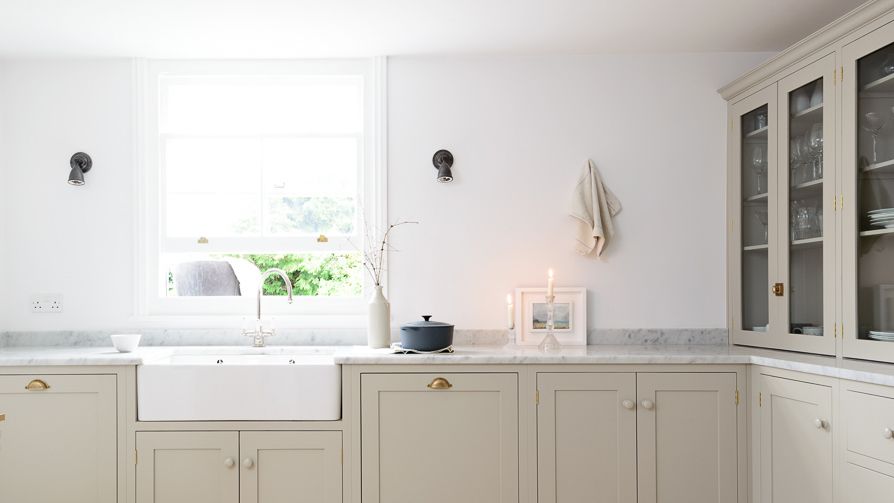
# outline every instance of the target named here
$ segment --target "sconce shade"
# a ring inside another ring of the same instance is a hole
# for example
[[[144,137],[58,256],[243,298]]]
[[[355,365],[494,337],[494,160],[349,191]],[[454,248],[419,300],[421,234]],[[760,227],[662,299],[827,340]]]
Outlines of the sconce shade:
[[[75,186],[81,186],[85,184],[84,173],[89,172],[92,167],[92,160],[88,154],[82,152],[78,152],[73,155],[70,160],[70,164],[71,170],[68,179],[68,184]]]
[[[438,171],[437,180],[442,183],[447,183],[453,181],[453,177],[451,169],[454,161],[453,155],[448,150],[438,150],[433,157],[433,164]]]

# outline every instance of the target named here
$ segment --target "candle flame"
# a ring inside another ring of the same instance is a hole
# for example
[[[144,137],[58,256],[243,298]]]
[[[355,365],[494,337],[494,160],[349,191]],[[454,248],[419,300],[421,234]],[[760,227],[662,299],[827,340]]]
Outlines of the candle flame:
[[[512,305],[513,303],[512,295],[511,294],[507,294],[506,296],[506,300],[507,304]]]
[[[553,278],[554,276],[554,272],[552,268],[548,269],[548,274],[549,278]]]

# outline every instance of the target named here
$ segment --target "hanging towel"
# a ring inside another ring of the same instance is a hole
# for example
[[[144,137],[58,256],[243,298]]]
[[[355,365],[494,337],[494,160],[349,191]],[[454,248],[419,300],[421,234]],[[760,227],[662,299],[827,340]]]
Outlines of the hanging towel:
[[[574,189],[570,215],[576,219],[578,224],[575,246],[576,251],[582,255],[588,255],[594,251],[598,257],[614,234],[612,218],[620,212],[622,208],[619,200],[605,185],[595,163],[588,159]]]

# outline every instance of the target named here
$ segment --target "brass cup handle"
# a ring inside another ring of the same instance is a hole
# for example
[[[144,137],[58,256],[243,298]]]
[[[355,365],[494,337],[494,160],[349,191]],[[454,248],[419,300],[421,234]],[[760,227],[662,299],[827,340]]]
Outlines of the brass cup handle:
[[[28,383],[25,387],[26,390],[31,391],[42,391],[47,390],[51,387],[44,381],[39,379],[34,379]]]
[[[452,388],[452,384],[446,379],[442,377],[436,377],[432,382],[427,385],[428,388],[435,390],[448,389]]]

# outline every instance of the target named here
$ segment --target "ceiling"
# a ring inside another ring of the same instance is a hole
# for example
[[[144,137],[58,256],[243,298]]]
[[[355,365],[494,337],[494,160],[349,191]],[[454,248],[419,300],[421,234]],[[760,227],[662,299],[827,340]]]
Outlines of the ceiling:
[[[779,51],[864,2],[855,0],[0,0],[0,57],[95,57],[124,56],[184,58],[188,57],[267,58],[357,56],[417,54],[507,54],[654,52]]]

